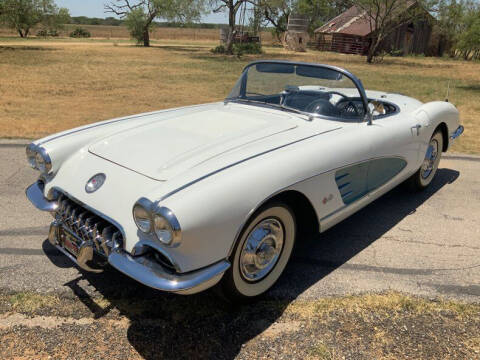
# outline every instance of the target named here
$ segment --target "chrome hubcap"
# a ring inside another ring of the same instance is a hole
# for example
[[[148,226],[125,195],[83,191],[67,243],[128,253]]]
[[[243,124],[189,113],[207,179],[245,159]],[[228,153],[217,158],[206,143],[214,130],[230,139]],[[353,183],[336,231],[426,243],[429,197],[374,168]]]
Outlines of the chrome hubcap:
[[[422,178],[425,179],[429,177],[432,172],[434,168],[435,164],[438,154],[438,144],[437,140],[433,139],[432,139],[427,150],[425,158],[422,165]]]
[[[283,247],[284,239],[284,232],[282,224],[279,220],[272,218],[267,218],[261,222],[251,231],[246,240],[240,256],[240,268],[242,276],[248,281],[252,282],[260,280],[266,276],[274,267],[278,261]]]

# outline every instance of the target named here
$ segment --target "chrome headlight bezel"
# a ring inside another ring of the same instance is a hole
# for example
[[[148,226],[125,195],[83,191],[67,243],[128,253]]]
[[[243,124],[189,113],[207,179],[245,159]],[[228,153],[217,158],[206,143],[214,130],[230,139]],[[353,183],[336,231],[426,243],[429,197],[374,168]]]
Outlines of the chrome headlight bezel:
[[[140,198],[134,205],[132,211],[134,221],[138,229],[143,233],[152,235],[155,241],[163,245],[170,247],[175,247],[179,245],[181,241],[181,228],[178,220],[172,210],[166,207],[160,206],[156,203],[154,203],[145,198]],[[149,215],[149,227],[143,226],[138,218],[139,211],[140,209]]]
[[[138,229],[142,232],[147,234],[152,231],[152,221],[151,216],[148,205],[146,206],[139,201],[134,206],[132,210],[134,221]]]
[[[34,169],[39,171],[43,174],[49,174],[52,169],[52,162],[50,156],[44,148],[31,143],[26,148],[26,152],[27,160],[30,166]]]
[[[177,218],[173,212],[169,208],[165,207],[155,207],[152,218],[153,222],[153,230],[155,234],[156,239],[165,245],[173,247],[179,245],[181,241],[181,228]],[[170,236],[167,240],[161,233],[162,232],[168,232]],[[156,220],[163,220],[163,228],[161,228],[162,224],[161,222]]]

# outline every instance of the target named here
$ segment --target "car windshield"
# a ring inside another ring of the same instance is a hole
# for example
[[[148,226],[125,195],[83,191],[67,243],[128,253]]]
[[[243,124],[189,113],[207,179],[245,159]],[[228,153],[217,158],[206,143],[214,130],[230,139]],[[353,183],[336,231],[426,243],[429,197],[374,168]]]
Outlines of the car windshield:
[[[258,104],[280,108],[287,110],[329,118],[356,121],[361,121],[364,117],[365,111],[361,96],[353,80],[339,71],[325,66],[275,62],[263,62],[252,64],[246,69],[226,100]]]

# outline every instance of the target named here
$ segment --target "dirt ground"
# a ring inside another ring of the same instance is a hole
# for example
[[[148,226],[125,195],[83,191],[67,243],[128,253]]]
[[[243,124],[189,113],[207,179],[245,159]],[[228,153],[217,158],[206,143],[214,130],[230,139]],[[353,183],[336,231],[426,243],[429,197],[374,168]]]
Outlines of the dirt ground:
[[[154,293],[147,290],[143,295],[126,291],[108,299],[83,296],[62,298],[55,295],[41,295],[30,293],[4,294],[0,296],[0,353],[3,359],[184,359],[373,359],[480,359],[480,305],[448,302],[411,297],[397,293],[331,298],[313,301],[296,301],[289,303],[273,299],[266,299],[258,303],[235,308],[221,301],[210,292],[196,298],[194,304],[185,297],[171,296],[155,297]]]

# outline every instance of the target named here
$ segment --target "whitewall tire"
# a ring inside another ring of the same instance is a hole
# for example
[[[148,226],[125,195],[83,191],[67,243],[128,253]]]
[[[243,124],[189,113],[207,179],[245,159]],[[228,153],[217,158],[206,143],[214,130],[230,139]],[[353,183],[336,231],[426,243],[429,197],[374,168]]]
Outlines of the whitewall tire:
[[[284,270],[288,262],[294,246],[296,234],[296,224],[294,214],[284,203],[273,203],[263,207],[254,214],[247,223],[242,231],[231,256],[231,266],[222,279],[221,288],[224,295],[230,300],[243,302],[254,299],[268,290],[278,279]]]
[[[411,187],[415,190],[423,190],[429,186],[433,179],[437,171],[438,167],[440,161],[443,148],[443,136],[440,130],[437,130],[432,136],[429,143],[422,166],[419,169],[410,179],[410,183]]]

